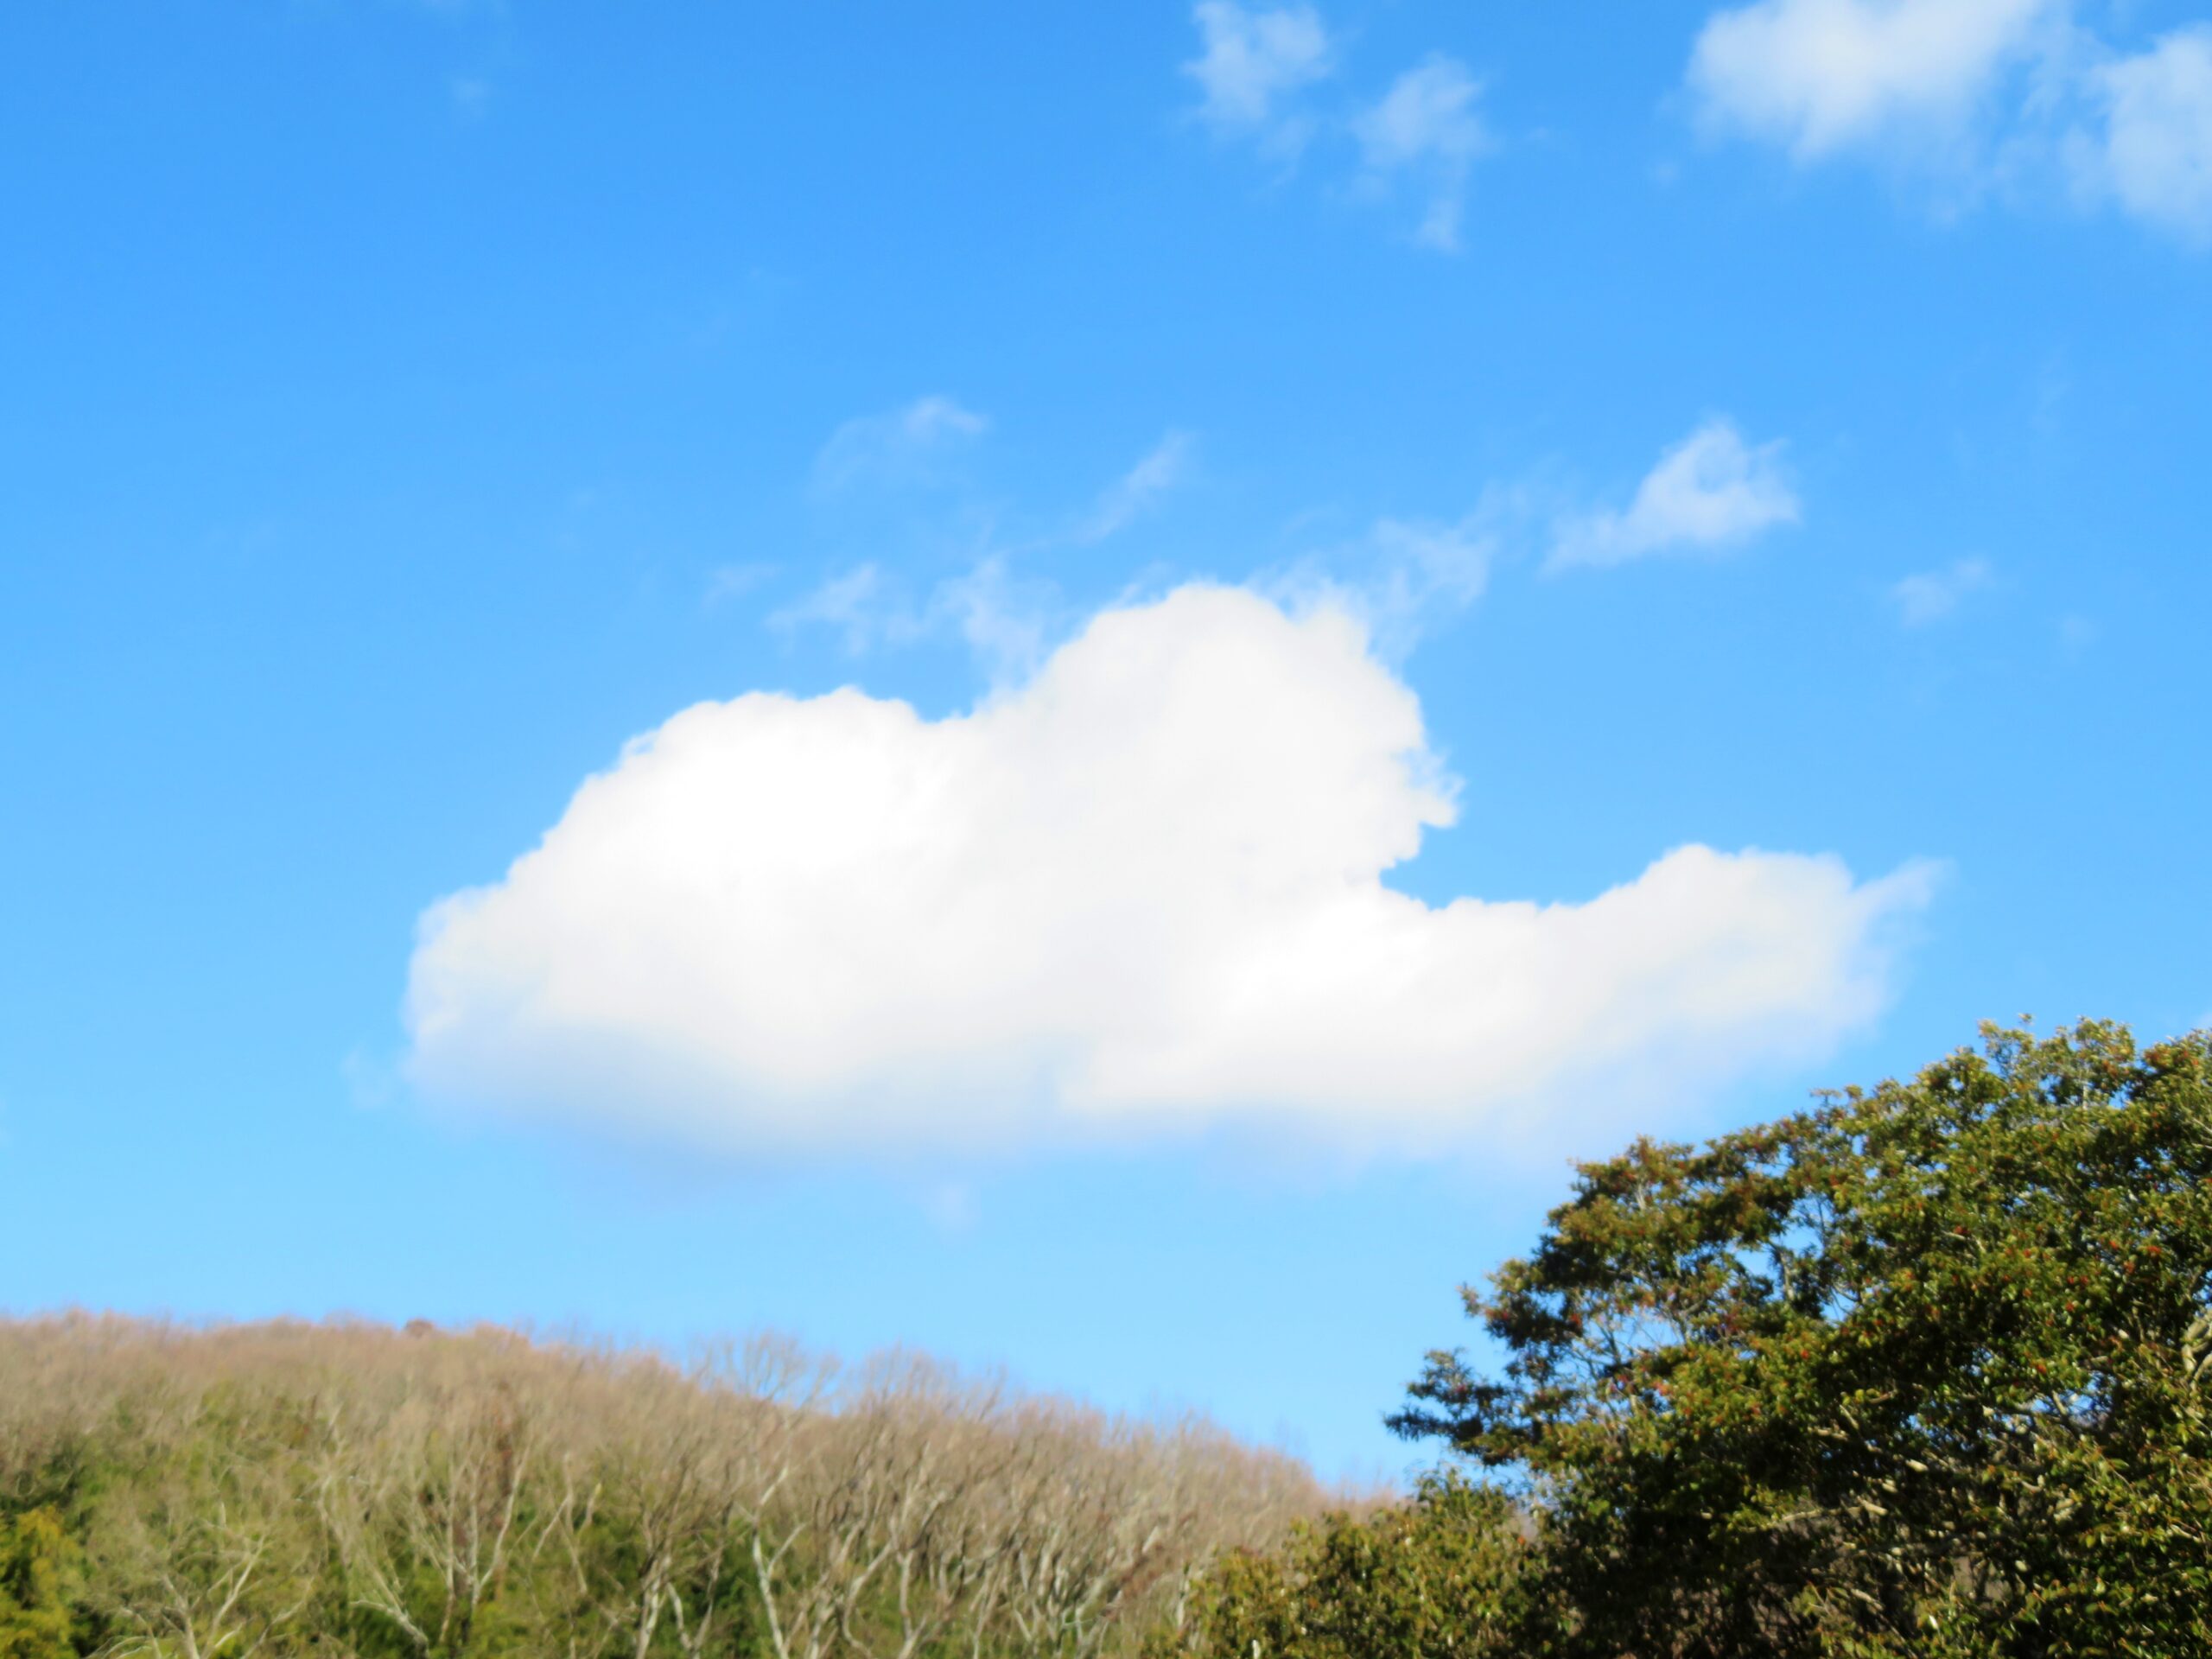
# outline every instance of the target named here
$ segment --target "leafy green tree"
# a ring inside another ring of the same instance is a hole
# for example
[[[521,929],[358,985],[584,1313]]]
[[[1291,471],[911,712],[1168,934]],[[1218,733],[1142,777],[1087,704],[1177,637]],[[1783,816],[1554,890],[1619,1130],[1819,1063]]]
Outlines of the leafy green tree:
[[[74,1659],[78,1624],[74,1600],[81,1585],[82,1553],[53,1507],[41,1507],[0,1519],[0,1659]]]
[[[1805,1113],[1694,1147],[1639,1142],[1619,1158],[1586,1166],[1530,1257],[1509,1262],[1465,1302],[1503,1351],[1502,1376],[1483,1376],[1460,1353],[1433,1353],[1394,1425],[1522,1478],[1541,1528],[1542,1605],[1565,1607],[1561,1651],[1607,1656],[2168,1656],[2212,1650],[2212,1033],[2138,1051],[2124,1027],[2087,1023],[2048,1038],[2001,1029],[1909,1080],[1827,1096]]]
[[[1338,1513],[1298,1527],[1279,1553],[1237,1552],[1218,1560],[1202,1582],[1182,1630],[1154,1643],[1155,1659],[1473,1659],[1510,1652],[1522,1624],[1528,1543],[1517,1513],[1503,1493],[1446,1471],[1427,1479],[1412,1503],[1359,1516]]]

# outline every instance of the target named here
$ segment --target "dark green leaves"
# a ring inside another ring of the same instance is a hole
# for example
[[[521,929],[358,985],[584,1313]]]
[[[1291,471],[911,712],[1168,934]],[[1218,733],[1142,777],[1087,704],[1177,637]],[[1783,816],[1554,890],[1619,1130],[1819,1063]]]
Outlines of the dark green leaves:
[[[1433,1354],[1395,1425],[1525,1479],[1538,1496],[1548,1592],[1573,1610],[1572,1650],[1606,1654],[2157,1653],[2212,1649],[2212,1563],[2204,1548],[2211,1501],[2212,1088],[2203,1035],[2137,1052],[2124,1028],[2087,1024],[2050,1038],[1999,1029],[1910,1081],[1828,1096],[1812,1110],[1697,1147],[1640,1142],[1617,1159],[1586,1166],[1531,1255],[1505,1264],[1468,1304],[1507,1355],[1501,1376],[1482,1379],[1456,1354]]]

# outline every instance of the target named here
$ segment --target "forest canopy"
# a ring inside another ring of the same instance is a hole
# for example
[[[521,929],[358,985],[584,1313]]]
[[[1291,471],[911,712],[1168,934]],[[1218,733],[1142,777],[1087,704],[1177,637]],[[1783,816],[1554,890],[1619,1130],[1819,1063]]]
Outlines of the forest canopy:
[[[1809,1109],[1696,1147],[1638,1142],[1616,1159],[1585,1165],[1532,1252],[1463,1294],[1486,1349],[1433,1352],[1394,1424],[1488,1483],[1440,1476],[1408,1510],[1301,1529],[1286,1552],[1230,1562],[1213,1574],[1181,1645],[1210,1656],[1517,1653],[1586,1656],[2168,1655],[2212,1653],[2212,1038],[2203,1033],[2139,1051],[2121,1027],[2088,1023],[2046,1038],[1999,1028],[1908,1080],[1823,1096]]]

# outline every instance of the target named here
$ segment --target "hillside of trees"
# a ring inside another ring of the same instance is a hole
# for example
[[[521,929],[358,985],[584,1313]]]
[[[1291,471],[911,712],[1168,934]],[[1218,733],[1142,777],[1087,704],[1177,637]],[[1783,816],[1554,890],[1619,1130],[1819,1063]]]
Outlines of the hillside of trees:
[[[913,1357],[890,1354],[849,1371],[772,1338],[735,1344],[679,1366],[655,1354],[531,1342],[507,1332],[282,1324],[193,1330],[111,1319],[74,1318],[0,1325],[0,1659],[104,1653],[215,1659],[310,1651],[408,1659],[509,1654],[709,1659],[711,1656],[1100,1655],[1132,1649],[1142,1630],[1177,1623],[1199,1564],[1224,1552],[1267,1547],[1332,1501],[1299,1462],[1246,1446],[1202,1423],[1152,1426],[954,1375]]]
[[[1911,1078],[1819,1097],[1808,1109],[1695,1147],[1644,1142],[1580,1170],[1532,1251],[1464,1293],[1485,1346],[1432,1352],[1392,1423],[1439,1461],[1402,1502],[1324,1491],[1301,1465],[1204,1427],[1136,1424],[891,1356],[849,1371],[766,1339],[691,1362],[478,1332],[275,1325],[199,1331],[90,1317],[0,1325],[0,1659],[103,1654],[241,1659],[261,1654],[797,1659],[1129,1655],[1148,1659],[1726,1659],[2212,1655],[2212,1033],[2139,1049],[2123,1027],[2088,1024],[2047,1037],[1998,1029]]]

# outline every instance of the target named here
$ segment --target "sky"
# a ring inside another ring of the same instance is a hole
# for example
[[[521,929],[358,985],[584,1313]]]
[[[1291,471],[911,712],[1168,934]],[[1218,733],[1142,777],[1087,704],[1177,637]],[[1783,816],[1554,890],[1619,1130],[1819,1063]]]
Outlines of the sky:
[[[849,1356],[899,1343],[1134,1412],[1201,1411],[1345,1478],[1395,1478],[1426,1457],[1381,1426],[1427,1349],[1473,1341],[1456,1289],[1535,1242],[1580,1159],[1777,1116],[1816,1089],[1910,1072],[1998,1020],[2119,1017],[2151,1036],[2212,1022],[2206,621],[2212,588],[2212,16],[2153,0],[1781,0],[1578,8],[1415,3],[612,9],[554,0],[189,0],[9,10],[0,29],[0,1309],[504,1321],[668,1345],[767,1326]]]

